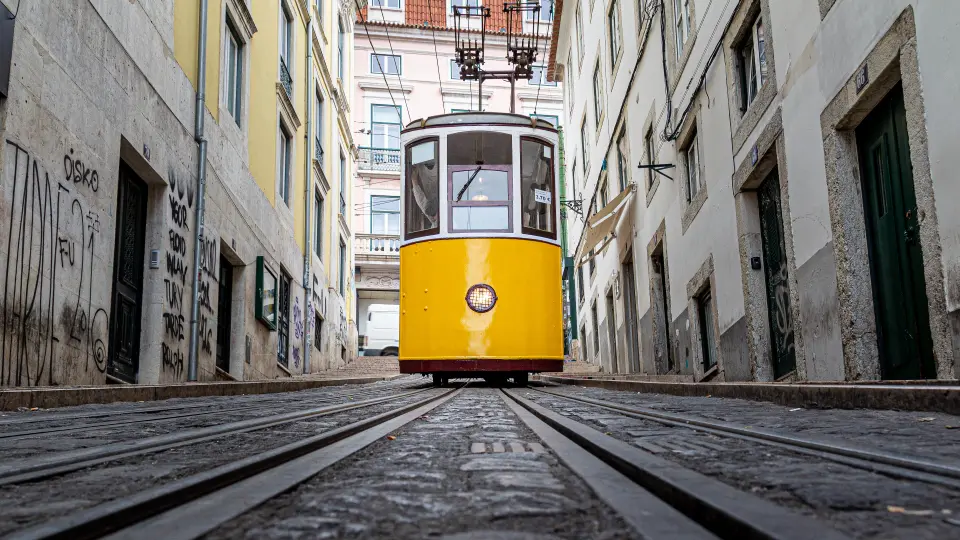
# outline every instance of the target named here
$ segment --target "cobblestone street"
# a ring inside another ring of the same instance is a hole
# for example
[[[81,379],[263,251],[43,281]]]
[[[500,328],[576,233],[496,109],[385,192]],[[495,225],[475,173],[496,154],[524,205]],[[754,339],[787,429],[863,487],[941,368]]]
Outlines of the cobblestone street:
[[[525,388],[493,388],[481,382],[452,381],[449,388],[434,388],[416,375],[390,381],[268,395],[185,399],[8,413],[0,417],[0,500],[0,534],[13,538],[98,537],[111,532],[118,538],[507,538],[511,539],[737,538],[748,529],[763,538],[880,538],[941,539],[960,535],[960,472],[957,455],[960,419],[950,415],[867,410],[814,410],[712,397],[683,397],[535,384]]]

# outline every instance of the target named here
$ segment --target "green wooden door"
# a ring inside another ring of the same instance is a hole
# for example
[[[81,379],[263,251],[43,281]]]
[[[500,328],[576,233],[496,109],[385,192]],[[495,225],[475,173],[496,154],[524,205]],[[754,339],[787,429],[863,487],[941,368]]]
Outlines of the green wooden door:
[[[865,218],[867,231],[882,378],[887,379],[905,379],[934,378],[936,374],[932,345],[921,248],[919,242],[919,225],[909,150],[902,87],[898,86],[875,108],[856,131],[862,177]]]
[[[789,279],[782,216],[780,184],[776,168],[761,185],[758,191],[758,199],[760,214],[762,247],[767,297],[768,320],[770,328],[771,354],[775,377],[779,378],[793,371],[796,366],[794,332],[789,287]]]

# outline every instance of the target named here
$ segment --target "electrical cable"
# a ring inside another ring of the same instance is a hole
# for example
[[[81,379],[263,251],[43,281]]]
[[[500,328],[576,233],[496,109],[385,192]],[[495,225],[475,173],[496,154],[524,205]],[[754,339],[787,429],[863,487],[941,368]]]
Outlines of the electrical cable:
[[[407,100],[406,94],[400,74],[400,70],[397,70],[397,77],[403,99],[407,110],[408,122],[412,122],[412,118],[408,101]],[[390,50],[392,56],[396,57],[390,36],[388,25],[384,24],[383,28],[385,32]],[[386,19],[383,13],[382,3],[378,7],[382,17],[386,22]]]
[[[397,104],[386,76],[379,59],[379,54],[377,53],[372,41],[367,24],[363,16],[360,4],[358,0],[354,0],[360,21],[364,28],[367,39],[378,65],[392,103],[395,108],[400,108]]]
[[[438,52],[438,48],[436,38],[435,28],[431,24],[430,26],[432,33],[432,37],[435,53],[435,58],[438,76],[438,81],[440,86],[441,98],[444,112],[448,111],[446,107],[444,89],[443,91],[442,75],[440,67],[440,61]],[[425,25],[429,23],[426,21]],[[430,4],[428,1],[428,5]]]

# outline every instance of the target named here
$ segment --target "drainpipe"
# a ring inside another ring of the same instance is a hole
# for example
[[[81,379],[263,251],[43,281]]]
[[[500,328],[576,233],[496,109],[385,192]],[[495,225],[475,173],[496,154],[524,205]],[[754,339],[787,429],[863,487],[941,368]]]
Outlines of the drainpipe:
[[[205,196],[205,167],[207,142],[204,137],[204,119],[206,72],[207,10],[208,0],[200,0],[197,91],[196,95],[195,118],[195,140],[198,145],[198,168],[197,175],[198,186],[197,190],[198,200],[196,211],[196,230],[193,283],[193,291],[191,303],[190,339],[188,363],[188,381],[197,381],[198,339],[199,284],[201,255],[201,244],[203,240]]]
[[[307,80],[305,96],[306,101],[305,108],[306,112],[305,133],[305,158],[304,162],[305,172],[305,200],[304,261],[303,286],[305,299],[304,306],[304,319],[306,319],[309,312],[306,307],[312,302],[312,276],[311,267],[312,257],[311,228],[311,208],[312,198],[311,188],[312,156],[311,152],[312,124],[313,112],[312,107],[314,90],[312,62],[313,55],[312,46],[312,24],[313,16],[308,7],[307,20],[306,59],[306,74]],[[312,341],[312,320],[304,320],[303,374],[309,373],[310,358]]]

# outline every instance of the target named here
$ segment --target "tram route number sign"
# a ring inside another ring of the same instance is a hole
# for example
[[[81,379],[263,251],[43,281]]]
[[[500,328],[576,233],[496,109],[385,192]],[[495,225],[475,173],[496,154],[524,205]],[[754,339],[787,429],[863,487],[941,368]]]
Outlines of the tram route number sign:
[[[534,192],[536,202],[546,204],[551,204],[552,198],[551,193],[548,191],[537,189],[535,189]]]

